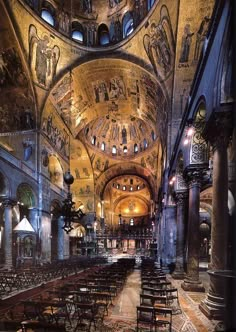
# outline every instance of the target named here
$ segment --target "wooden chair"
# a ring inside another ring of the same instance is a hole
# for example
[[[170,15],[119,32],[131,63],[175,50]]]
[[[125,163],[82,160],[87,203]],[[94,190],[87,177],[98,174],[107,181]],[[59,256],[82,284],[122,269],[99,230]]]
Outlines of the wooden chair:
[[[166,308],[156,307],[153,309],[154,315],[154,322],[155,332],[159,330],[161,328],[159,327],[164,327],[168,328],[169,332],[171,332],[172,326],[172,311],[170,308]]]
[[[155,326],[154,321],[154,312],[153,307],[143,306],[137,306],[137,320],[136,331],[139,332],[139,330],[141,327],[142,326],[148,326],[150,331],[152,331],[154,326]]]
[[[153,307],[154,305],[155,299],[153,295],[145,294],[140,294],[140,306],[146,306]]]
[[[86,331],[90,331],[92,324],[94,325],[95,331],[96,329],[96,324],[100,317],[98,314],[98,308],[96,304],[80,303],[76,305],[76,312],[77,324],[74,330],[74,332],[77,331],[81,331],[81,329],[86,329]]]
[[[168,305],[172,308],[173,312],[173,314],[178,314],[182,312],[179,301],[178,293],[178,289],[176,288],[165,289],[166,292],[167,300]]]

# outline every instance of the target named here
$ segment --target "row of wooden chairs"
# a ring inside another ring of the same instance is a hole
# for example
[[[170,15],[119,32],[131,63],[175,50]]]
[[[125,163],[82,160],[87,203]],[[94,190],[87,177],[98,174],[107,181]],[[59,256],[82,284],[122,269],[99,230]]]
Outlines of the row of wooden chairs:
[[[146,325],[150,331],[158,331],[163,329],[171,331],[172,327],[172,315],[174,314],[181,313],[178,294],[178,289],[173,287],[171,283],[167,278],[165,274],[160,267],[156,266],[155,261],[151,260],[147,260],[141,263],[141,283],[140,304],[137,308],[137,332],[139,331],[141,326]]]
[[[151,331],[158,331],[163,327],[167,328],[169,332],[171,332],[172,326],[172,310],[169,308],[164,307],[142,306],[137,306],[137,330],[135,331],[139,332],[141,327],[146,326],[148,326],[150,332]]]
[[[64,278],[69,275],[76,274],[83,269],[97,265],[99,262],[105,264],[107,261],[98,257],[96,260],[92,258],[87,259],[87,261],[81,258],[56,262],[52,264],[47,264],[40,266],[29,268],[24,269],[22,268],[9,271],[10,270],[0,270],[0,299],[7,295],[8,297],[11,292],[26,289],[30,287],[35,286],[59,277]]]

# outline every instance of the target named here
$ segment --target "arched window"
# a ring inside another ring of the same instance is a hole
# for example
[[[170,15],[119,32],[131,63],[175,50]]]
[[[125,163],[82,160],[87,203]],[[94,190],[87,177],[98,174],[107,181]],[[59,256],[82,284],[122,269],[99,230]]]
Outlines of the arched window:
[[[115,155],[117,153],[117,149],[115,145],[113,145],[112,150],[112,155]]]
[[[92,145],[95,145],[96,143],[96,136],[93,136],[91,141]]]
[[[155,1],[156,0],[150,0],[146,1],[148,2],[148,11],[151,9]]]
[[[131,218],[129,224],[130,222],[130,226],[133,226],[134,224],[134,220],[135,219]]]
[[[45,21],[52,26],[55,26],[55,21],[53,16],[51,12],[47,9],[42,9],[41,14],[41,18]]]
[[[156,139],[156,135],[152,129],[151,136],[152,140],[155,141]]]
[[[102,45],[106,45],[110,43],[109,31],[107,26],[105,24],[101,24],[98,28],[98,39],[99,45],[104,46]]]
[[[134,30],[134,24],[132,14],[129,12],[128,12],[124,15],[123,20],[123,38],[125,38],[129,36]]]
[[[134,153],[138,153],[138,149],[139,151],[138,146],[135,142],[134,147]]]
[[[124,154],[126,154],[128,151],[127,146],[124,146],[123,149]]]
[[[148,147],[148,143],[146,139],[145,138],[143,142],[144,150]]]
[[[73,39],[81,43],[84,43],[84,30],[81,24],[77,22],[72,22],[72,36],[71,34],[72,39]]]
[[[105,151],[105,142],[102,142],[101,146],[101,150],[104,151]]]

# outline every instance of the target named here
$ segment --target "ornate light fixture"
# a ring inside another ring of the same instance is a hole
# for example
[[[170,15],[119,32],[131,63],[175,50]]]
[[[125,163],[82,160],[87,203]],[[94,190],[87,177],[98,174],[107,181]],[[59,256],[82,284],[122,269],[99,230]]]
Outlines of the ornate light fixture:
[[[67,198],[63,201],[63,205],[61,209],[61,215],[63,218],[64,224],[62,228],[64,229],[67,234],[73,229],[72,223],[75,222],[79,222],[85,214],[83,212],[80,208],[76,210],[75,207],[75,202],[72,201],[72,194],[70,191],[70,187],[73,183],[74,182],[74,178],[71,174],[69,170],[64,174],[64,180],[68,187],[68,189]]]

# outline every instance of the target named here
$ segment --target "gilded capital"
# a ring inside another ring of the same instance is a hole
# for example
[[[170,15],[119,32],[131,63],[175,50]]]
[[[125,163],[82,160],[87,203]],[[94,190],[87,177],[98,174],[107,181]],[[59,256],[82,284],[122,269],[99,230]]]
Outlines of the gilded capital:
[[[218,111],[213,113],[208,121],[208,122],[205,127],[203,133],[204,138],[208,141],[209,141],[212,147],[213,151],[216,149],[227,149],[232,133],[233,120],[232,119],[232,113],[230,109],[229,110],[223,111]]]

